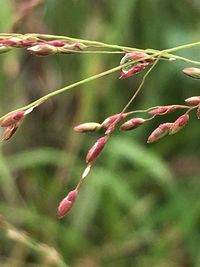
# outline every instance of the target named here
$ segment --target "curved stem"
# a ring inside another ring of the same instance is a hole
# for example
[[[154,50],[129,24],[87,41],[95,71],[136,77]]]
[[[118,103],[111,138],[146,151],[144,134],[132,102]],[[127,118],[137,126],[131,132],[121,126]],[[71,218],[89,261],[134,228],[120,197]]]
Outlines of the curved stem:
[[[28,37],[36,37],[41,39],[42,40],[49,40],[56,39],[63,40],[71,42],[78,42],[95,47],[104,48],[115,49],[120,50],[124,52],[132,51],[136,51],[145,52],[151,54],[158,53],[162,52],[162,56],[165,58],[170,59],[172,58],[181,60],[190,63],[200,65],[200,61],[191,60],[184,57],[177,56],[169,53],[174,52],[181,50],[197,46],[200,46],[200,42],[191,43],[178,46],[173,48],[165,49],[161,51],[152,49],[141,49],[130,47],[112,44],[104,43],[105,42],[94,41],[76,38],[65,36],[54,35],[46,34],[40,34],[34,33],[28,34],[8,33],[0,33],[0,37],[2,38],[13,37],[27,38]],[[108,53],[107,50],[106,53]]]
[[[66,91],[78,86],[86,83],[97,79],[99,78],[115,72],[127,66],[138,62],[141,60],[149,59],[149,58],[153,56],[148,56],[143,58],[130,62],[124,64],[113,68],[95,75],[89,77],[82,80],[69,85],[54,91],[46,95],[27,105],[10,112],[4,115],[0,118],[0,122],[2,120],[9,115],[14,112],[20,111],[22,110],[26,110],[30,108],[34,108],[43,103],[47,100]],[[153,55],[155,55],[155,56],[159,53]]]
[[[121,112],[122,113],[124,113],[131,104],[141,90],[147,77],[153,69],[158,62],[159,60],[159,56],[150,68],[143,77],[143,78],[138,88],[133,95],[129,101],[126,105]]]

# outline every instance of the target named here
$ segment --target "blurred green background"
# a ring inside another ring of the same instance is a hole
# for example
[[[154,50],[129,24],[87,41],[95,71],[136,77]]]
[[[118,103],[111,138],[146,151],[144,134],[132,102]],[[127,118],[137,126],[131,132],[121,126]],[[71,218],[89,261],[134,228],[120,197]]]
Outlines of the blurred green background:
[[[144,73],[122,80],[118,80],[119,72],[86,84],[70,91],[49,101],[30,114],[13,138],[9,142],[1,144],[0,161],[0,212],[9,223],[35,240],[34,248],[8,236],[4,230],[0,228],[0,266],[18,267],[41,266],[62,266],[42,254],[37,248],[41,242],[56,249],[64,259],[66,266],[81,267],[194,267],[200,267],[200,155],[199,122],[193,113],[187,127],[176,135],[167,137],[152,145],[146,145],[147,136],[162,122],[175,120],[181,113],[177,112],[157,119],[132,132],[125,133],[115,132],[102,155],[97,161],[80,193],[73,210],[60,222],[56,216],[58,202],[76,185],[85,166],[85,154],[101,133],[82,135],[73,132],[73,126],[86,121],[95,121],[100,122],[109,116],[120,111],[139,84]],[[28,32],[56,34],[141,48],[164,49],[200,40],[200,4],[198,0],[122,0],[95,0],[58,0],[34,1],[0,0],[0,32]],[[23,51],[17,49],[0,56],[0,113],[4,114],[28,103],[49,92],[118,65],[121,55],[96,55],[80,54],[37,58]],[[131,107],[143,109],[156,105],[183,104],[185,98],[199,94],[199,82],[184,76],[181,69],[190,65],[182,62],[171,62],[161,61],[146,82],[143,90]],[[180,51],[179,55],[200,60],[199,48]],[[33,3],[33,8],[24,12],[24,3]]]

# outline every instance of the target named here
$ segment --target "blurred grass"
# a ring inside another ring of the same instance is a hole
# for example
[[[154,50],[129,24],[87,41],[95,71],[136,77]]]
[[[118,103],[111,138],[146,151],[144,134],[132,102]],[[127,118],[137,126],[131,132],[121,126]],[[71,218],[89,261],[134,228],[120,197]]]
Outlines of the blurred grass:
[[[142,76],[138,75],[123,81],[118,80],[118,73],[86,84],[48,102],[29,116],[11,141],[1,146],[0,161],[0,213],[17,228],[25,231],[38,242],[42,242],[57,249],[69,266],[82,267],[124,267],[128,266],[149,267],[200,267],[200,235],[199,228],[200,216],[199,193],[200,181],[199,124],[194,115],[186,128],[177,135],[165,138],[154,145],[145,145],[148,134],[164,119],[157,120],[129,133],[116,132],[101,157],[96,163],[71,213],[62,221],[58,221],[56,217],[57,204],[76,183],[85,165],[84,160],[87,151],[99,135],[79,135],[74,133],[72,129],[75,124],[87,121],[101,121],[106,117],[121,110],[139,83]],[[97,1],[65,0],[45,0],[44,4],[34,9],[25,20],[18,24],[18,32],[45,32],[102,41],[136,47],[162,49],[190,42],[199,41],[200,11],[199,1],[191,0],[164,1],[154,0]],[[0,56],[0,110],[1,114],[34,100],[46,93],[117,65],[120,59],[120,55],[78,55],[56,56],[49,58],[35,58],[22,51],[15,51]],[[181,62],[161,62],[148,78],[143,91],[132,106],[136,108],[145,108],[155,105],[182,103],[186,97],[199,94],[199,82],[183,76],[180,70],[188,65]],[[54,266],[44,260],[29,248],[22,247],[15,241],[9,240],[2,230],[0,230],[0,266]],[[15,20],[20,14],[20,5],[23,1],[0,0],[0,31],[5,32],[11,31]],[[179,54],[200,60],[199,49],[184,50]],[[163,120],[174,120],[178,114],[171,114]]]

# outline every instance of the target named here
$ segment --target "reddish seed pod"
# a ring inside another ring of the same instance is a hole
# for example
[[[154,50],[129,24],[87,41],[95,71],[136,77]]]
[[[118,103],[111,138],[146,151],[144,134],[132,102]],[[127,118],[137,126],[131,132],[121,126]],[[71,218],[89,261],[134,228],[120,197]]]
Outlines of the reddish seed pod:
[[[200,104],[200,96],[195,96],[185,99],[185,102],[191,105],[195,106],[199,104]]]
[[[128,120],[128,121],[121,125],[120,130],[125,131],[133,130],[133,129],[137,128],[145,122],[146,120],[142,118],[135,118]]]
[[[109,137],[108,136],[104,136],[104,137],[99,138],[96,142],[90,149],[88,152],[87,156],[86,157],[86,163],[93,163],[95,161],[102,151]]]
[[[55,54],[58,52],[58,48],[52,45],[46,44],[45,43],[43,44],[35,45],[27,49],[30,53],[36,56],[47,56]]]
[[[191,68],[187,68],[183,69],[183,73],[190,77],[197,79],[200,79],[200,68],[196,68],[190,67]]]
[[[119,78],[119,79],[123,79],[131,76],[140,72],[145,69],[148,64],[139,64],[134,66],[128,70],[123,69],[121,72],[121,74]]]
[[[170,129],[169,134],[172,135],[176,133],[182,129],[187,123],[189,119],[189,115],[186,113],[184,114],[177,119],[172,125],[172,127]]]
[[[146,59],[142,59],[148,56],[148,54],[141,52],[136,52],[138,51],[134,52],[126,53],[124,57],[121,59],[120,64],[121,65],[134,61],[141,59],[142,60],[140,61],[135,64],[134,63],[127,66],[123,67],[121,71],[121,75],[119,78],[119,79],[126,78],[133,75],[138,73],[146,68],[150,63],[154,61],[154,59],[152,58]]]
[[[149,111],[148,113],[152,115],[158,115],[167,114],[172,112],[178,109],[183,108],[179,105],[171,105],[167,106],[162,106],[156,107]]]
[[[1,127],[7,127],[12,125],[15,124],[20,121],[24,118],[24,113],[26,112],[22,111],[16,111],[9,115],[4,119],[3,120],[0,124]]]
[[[101,127],[101,124],[94,122],[88,122],[86,123],[85,123],[78,125],[74,127],[74,131],[82,133],[91,132],[97,131],[101,129],[102,125]]]
[[[77,197],[78,193],[78,192],[75,188],[75,190],[69,192],[67,196],[61,201],[58,207],[58,209],[57,214],[59,219],[63,218],[71,209]]]
[[[169,133],[169,131],[172,125],[172,123],[166,123],[159,125],[158,128],[155,129],[148,138],[147,143],[152,143],[162,138]]]
[[[101,127],[107,128],[112,124],[115,122],[118,123],[124,119],[127,115],[126,113],[117,113],[119,114],[115,114],[107,118],[103,121],[101,125],[103,126]]]

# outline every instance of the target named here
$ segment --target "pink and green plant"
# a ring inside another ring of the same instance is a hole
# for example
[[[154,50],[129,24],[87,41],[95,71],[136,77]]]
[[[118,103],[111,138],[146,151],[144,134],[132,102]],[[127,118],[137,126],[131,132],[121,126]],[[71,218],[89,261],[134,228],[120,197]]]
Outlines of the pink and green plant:
[[[15,133],[28,114],[51,98],[67,91],[73,88],[116,72],[121,72],[119,79],[130,77],[149,68],[144,75],[139,86],[125,106],[116,114],[110,116],[102,122],[89,122],[83,123],[74,127],[74,131],[81,133],[94,132],[103,130],[104,134],[95,143],[90,149],[86,157],[86,166],[77,185],[74,190],[70,191],[64,199],[60,203],[58,209],[58,218],[63,218],[71,209],[76,199],[82,185],[89,173],[97,157],[99,157],[114,131],[118,130],[118,126],[120,123],[120,130],[124,132],[132,130],[142,126],[145,123],[151,120],[155,120],[157,116],[162,116],[181,109],[184,113],[174,121],[160,124],[148,137],[147,143],[152,143],[166,136],[175,134],[185,127],[189,120],[189,113],[196,109],[197,118],[200,119],[200,96],[192,96],[185,99],[186,105],[173,104],[162,106],[156,106],[143,110],[129,110],[133,102],[142,89],[147,77],[160,61],[164,60],[172,63],[177,60],[183,61],[190,64],[200,65],[200,62],[176,55],[173,53],[185,49],[200,46],[200,42],[188,44],[164,50],[140,49],[116,45],[108,44],[101,42],[72,38],[66,36],[62,36],[42,34],[9,34],[2,33],[0,36],[0,53],[6,53],[14,49],[23,49],[35,56],[46,56],[79,53],[121,54],[123,56],[118,66],[71,84],[47,94],[31,103],[23,107],[19,108],[4,115],[0,119],[0,126],[4,129],[2,141],[8,141]],[[200,79],[200,68],[188,67],[183,69],[183,73],[192,78]],[[130,117],[135,114],[139,114],[144,113],[145,117]],[[127,120],[127,116],[132,118]]]

